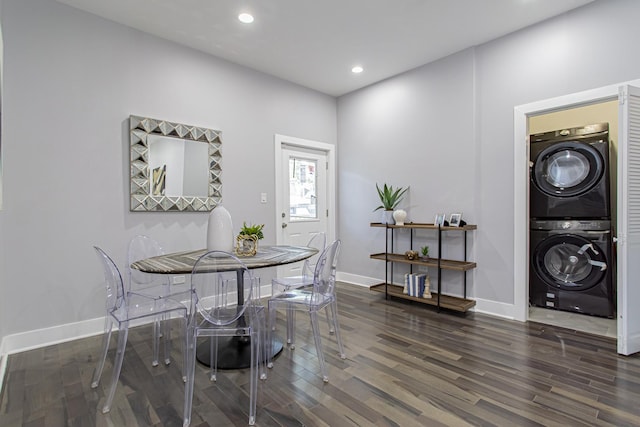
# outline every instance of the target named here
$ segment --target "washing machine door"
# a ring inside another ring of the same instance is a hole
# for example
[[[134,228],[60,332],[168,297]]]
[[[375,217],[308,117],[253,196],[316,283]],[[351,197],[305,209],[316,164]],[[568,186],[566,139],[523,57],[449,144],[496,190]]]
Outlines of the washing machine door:
[[[534,161],[532,179],[535,185],[544,193],[557,197],[574,197],[589,191],[600,181],[604,172],[604,161],[598,150],[588,144],[574,141],[567,141],[553,144],[541,151]]]
[[[603,281],[609,267],[604,253],[596,243],[581,236],[573,234],[558,234],[549,237],[538,244],[532,255],[532,261],[535,273],[547,284],[562,290],[575,291],[582,291],[597,285]]]

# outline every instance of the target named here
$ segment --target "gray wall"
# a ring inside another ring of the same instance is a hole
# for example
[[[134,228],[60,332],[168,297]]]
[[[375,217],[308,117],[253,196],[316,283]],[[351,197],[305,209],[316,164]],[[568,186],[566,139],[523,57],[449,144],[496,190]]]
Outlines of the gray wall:
[[[3,52],[4,48],[4,44],[2,30],[2,3],[0,3],[0,217],[2,214],[3,192],[3,179],[2,150],[3,111],[2,99],[3,91],[3,84],[4,56]],[[4,337],[6,328],[2,313],[6,312],[6,304],[3,295],[5,285],[1,272],[0,274],[0,340]],[[2,244],[0,244],[0,272],[5,271],[5,261],[4,248]],[[3,230],[2,221],[0,219],[0,241],[4,235]],[[0,356],[0,367],[3,360],[3,356]],[[0,344],[0,354],[1,352],[1,346]]]
[[[479,265],[470,284],[472,295],[484,302],[513,305],[514,202],[513,197],[513,106],[640,77],[640,58],[632,54],[640,32],[632,19],[640,14],[640,3],[632,0],[598,1],[549,21],[414,70],[340,98],[335,99],[232,64],[46,0],[2,0],[4,75],[3,112],[4,211],[0,211],[0,336],[91,319],[103,314],[102,290],[96,285],[100,272],[90,247],[97,244],[108,250],[122,265],[127,239],[142,232],[162,240],[169,251],[205,246],[206,214],[128,213],[128,115],[138,114],[223,130],[224,139],[224,203],[239,224],[244,220],[274,225],[274,205],[258,203],[261,191],[273,195],[273,133],[341,144],[338,153],[339,216],[338,233],[344,244],[339,270],[354,277],[381,279],[384,275],[384,263],[368,259],[370,253],[383,251],[384,233],[367,225],[378,218],[375,182],[412,187],[403,207],[409,211],[409,220],[431,222],[436,212],[462,211],[465,219],[480,226],[471,239],[470,251]],[[458,255],[462,241],[454,236],[442,255],[453,257]],[[460,274],[451,274],[446,278],[453,292],[461,291]],[[265,242],[274,243],[275,233],[267,228]]]
[[[377,220],[370,211],[377,205],[375,182],[384,182],[412,186],[409,214],[414,221],[432,222],[435,211],[462,211],[465,219],[478,225],[471,251],[478,265],[471,291],[476,298],[492,303],[513,304],[514,202],[514,139],[513,118],[514,106],[634,79],[640,78],[640,59],[635,53],[640,30],[634,21],[640,14],[640,2],[629,0],[599,1],[540,24],[412,71],[340,98],[338,104],[338,121],[341,235],[345,241],[340,263],[354,275],[383,278],[384,263],[367,259],[370,253],[382,251],[384,247],[384,234],[366,226],[370,220]]]
[[[1,5],[4,40],[3,146],[4,176],[4,210],[0,212],[0,326],[1,336],[96,318],[104,315],[104,292],[99,286],[100,270],[91,245],[101,245],[122,266],[128,238],[144,232],[162,241],[168,252],[205,247],[207,213],[131,213],[128,209],[128,115],[134,114],[223,130],[223,202],[232,215],[237,229],[244,221],[269,224],[265,230],[265,243],[275,243],[274,222],[274,133],[278,133],[336,144],[336,100],[330,97],[133,30],[49,0],[4,0]],[[260,204],[260,192],[268,192],[270,203]]]
[[[386,183],[394,186],[411,187],[401,206],[408,212],[407,221],[432,222],[437,212],[463,212],[466,222],[476,222],[474,178],[476,167],[476,148],[474,138],[473,68],[474,56],[473,50],[467,50],[437,62],[417,69],[340,98],[338,103],[339,167],[339,209],[340,237],[344,240],[341,255],[341,269],[353,274],[384,278],[384,262],[369,260],[369,253],[384,252],[384,229],[368,227],[370,222],[379,222],[381,211],[372,212],[380,204],[375,185]],[[443,255],[454,258],[461,255],[461,234],[449,233],[448,244],[443,249]],[[434,232],[423,233],[417,242],[429,244],[432,257],[438,255]],[[460,292],[461,274],[448,275],[452,292]],[[408,249],[407,233],[397,232],[403,242],[395,248],[397,253]],[[396,265],[397,281],[400,274],[406,272],[404,266]]]

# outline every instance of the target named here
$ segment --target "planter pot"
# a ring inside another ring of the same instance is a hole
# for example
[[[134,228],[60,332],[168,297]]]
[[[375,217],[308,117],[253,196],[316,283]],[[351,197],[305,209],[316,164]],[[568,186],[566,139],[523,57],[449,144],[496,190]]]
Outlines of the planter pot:
[[[392,224],[394,223],[393,218],[393,211],[391,210],[384,210],[383,212],[382,210],[381,223],[384,224]]]

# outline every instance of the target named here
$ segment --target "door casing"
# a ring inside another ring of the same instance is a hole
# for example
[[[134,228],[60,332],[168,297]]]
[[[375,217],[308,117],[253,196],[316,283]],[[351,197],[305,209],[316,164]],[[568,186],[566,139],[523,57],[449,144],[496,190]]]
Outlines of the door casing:
[[[285,147],[290,147],[305,150],[309,150],[320,151],[326,153],[328,164],[326,173],[327,173],[327,228],[326,239],[328,244],[336,239],[336,220],[337,216],[336,209],[337,196],[336,189],[336,147],[332,144],[279,134],[275,134],[274,138],[275,166],[275,218],[274,229],[279,231],[282,224],[281,212],[284,201],[281,189],[283,188],[281,168],[289,166],[282,164],[282,152]],[[283,240],[282,233],[276,232],[276,244],[284,244]]]
[[[620,86],[640,86],[640,79],[594,89],[514,107],[514,282],[514,304],[513,319],[521,321],[528,321],[529,273],[528,269],[529,257],[528,215],[529,207],[529,152],[528,129],[528,117],[581,106],[618,99]],[[620,283],[618,283],[618,293],[620,293]],[[620,316],[618,315],[618,323],[620,327]]]

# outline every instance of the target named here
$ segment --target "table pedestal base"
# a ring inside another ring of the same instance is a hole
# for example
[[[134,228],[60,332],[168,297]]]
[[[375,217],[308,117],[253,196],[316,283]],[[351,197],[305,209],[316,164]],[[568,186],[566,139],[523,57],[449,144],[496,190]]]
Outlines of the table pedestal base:
[[[218,369],[225,370],[250,368],[251,352],[250,338],[246,337],[218,337]],[[211,347],[210,342],[210,338],[206,337],[197,344],[196,355],[197,361],[209,368],[211,359],[210,354]],[[269,353],[273,359],[283,350],[283,342],[279,339],[274,339],[272,345],[265,345],[265,350],[262,355]]]

